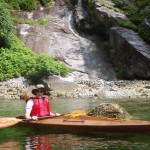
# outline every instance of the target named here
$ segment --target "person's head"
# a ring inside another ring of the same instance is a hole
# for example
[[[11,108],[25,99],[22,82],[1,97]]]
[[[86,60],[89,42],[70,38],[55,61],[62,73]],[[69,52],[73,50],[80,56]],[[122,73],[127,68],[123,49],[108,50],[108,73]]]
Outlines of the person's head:
[[[45,95],[46,94],[46,90],[43,84],[40,84],[36,85],[36,88],[32,90],[32,94],[35,95],[42,96],[40,95]]]

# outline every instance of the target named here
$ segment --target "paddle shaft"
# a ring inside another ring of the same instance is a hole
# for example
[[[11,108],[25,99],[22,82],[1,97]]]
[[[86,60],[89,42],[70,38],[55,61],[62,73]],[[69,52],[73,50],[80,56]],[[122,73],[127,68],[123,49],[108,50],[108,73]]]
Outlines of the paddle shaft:
[[[37,120],[45,119],[50,118],[59,117],[57,116],[45,116],[43,117],[38,117]],[[29,119],[22,119],[22,121],[32,121],[34,119],[31,118]],[[63,115],[58,115],[61,116]]]

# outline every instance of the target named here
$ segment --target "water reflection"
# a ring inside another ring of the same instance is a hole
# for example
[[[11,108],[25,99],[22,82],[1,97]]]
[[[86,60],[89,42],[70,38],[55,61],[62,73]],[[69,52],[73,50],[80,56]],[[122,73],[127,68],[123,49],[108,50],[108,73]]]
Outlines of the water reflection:
[[[28,150],[82,150],[106,150],[104,149],[110,150],[114,149],[118,150],[123,149],[129,149],[134,150],[138,148],[139,149],[143,149],[143,148],[148,150],[150,145],[148,141],[148,143],[141,141],[142,142],[138,141],[135,140],[140,139],[146,137],[150,142],[150,138],[149,136],[137,135],[127,134],[129,135],[115,134],[102,134],[104,133],[97,135],[84,135],[64,134],[57,134],[41,135],[35,136],[31,138],[32,137],[27,137],[26,142],[25,149]]]
[[[25,150],[51,150],[50,144],[50,140],[48,139],[50,139],[49,135],[43,135],[45,136],[39,135],[38,136],[32,137],[26,137],[25,142],[26,143],[25,146]]]

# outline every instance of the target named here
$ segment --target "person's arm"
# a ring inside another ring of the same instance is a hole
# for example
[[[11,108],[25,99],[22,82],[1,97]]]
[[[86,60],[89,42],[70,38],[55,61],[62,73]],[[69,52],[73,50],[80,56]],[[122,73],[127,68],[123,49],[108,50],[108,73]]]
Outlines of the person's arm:
[[[34,103],[32,99],[31,99],[27,101],[26,107],[26,111],[25,115],[26,119],[31,119],[32,118],[34,120],[38,120],[37,116],[32,116],[31,118],[31,114],[32,108]]]
[[[55,114],[51,112],[50,111],[50,116],[55,116]]]
[[[31,114],[31,110],[28,110],[27,108],[26,113],[25,115],[26,119],[31,119],[30,112]]]

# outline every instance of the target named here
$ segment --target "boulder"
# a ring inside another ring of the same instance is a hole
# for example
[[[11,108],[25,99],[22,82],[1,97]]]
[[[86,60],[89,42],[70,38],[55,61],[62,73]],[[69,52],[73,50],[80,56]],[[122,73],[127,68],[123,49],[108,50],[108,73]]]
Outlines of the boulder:
[[[95,107],[89,112],[88,113],[87,115],[91,116],[102,117],[114,118],[123,119],[131,119],[131,117],[127,111],[123,108],[117,104],[111,103],[101,103],[101,104]]]
[[[98,21],[104,25],[108,33],[109,33],[110,28],[114,26],[118,25],[119,22],[127,21],[128,20],[126,16],[123,14],[119,12],[112,9],[108,8],[107,7],[102,5],[100,2],[96,2],[95,8],[95,12],[98,18]],[[111,5],[113,4],[108,4]]]
[[[125,69],[126,75],[129,78],[133,78],[150,79],[150,45],[147,43],[142,39],[140,37],[137,33],[129,29],[124,28],[120,27],[114,27],[110,29],[110,34],[109,38],[110,44],[114,49],[114,51],[112,55],[110,56],[113,56],[112,59],[113,62],[116,66],[121,67]]]
[[[69,93],[78,88],[78,85],[73,82],[71,82],[67,80],[64,78],[58,76],[52,75],[48,76],[47,78],[43,79],[42,79],[41,83],[44,84],[45,88],[49,91],[50,91],[50,95],[51,94],[54,92],[65,94],[63,93]]]

